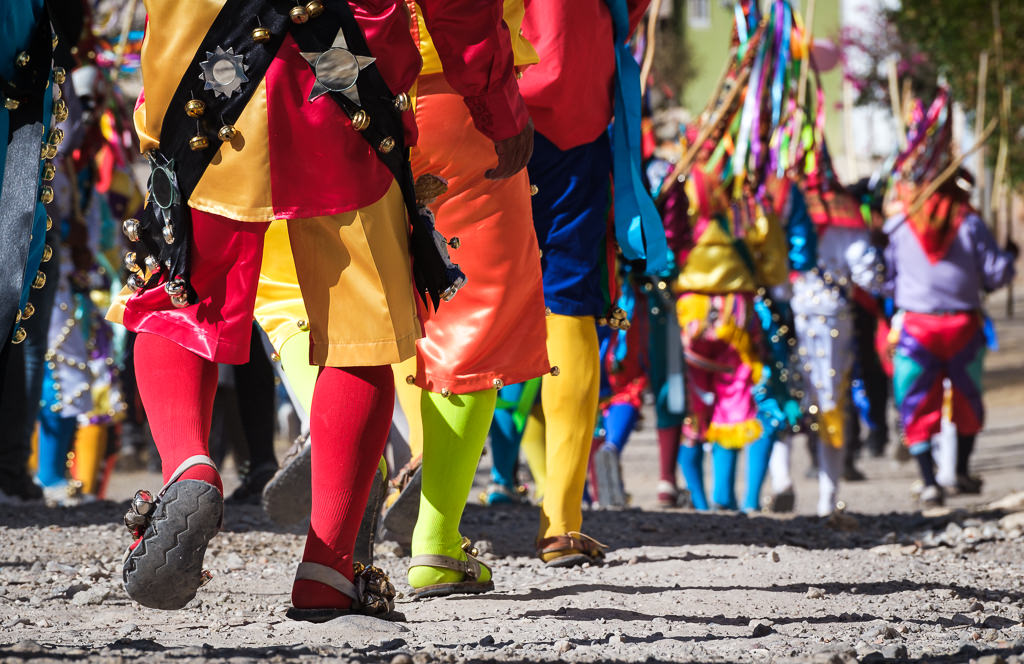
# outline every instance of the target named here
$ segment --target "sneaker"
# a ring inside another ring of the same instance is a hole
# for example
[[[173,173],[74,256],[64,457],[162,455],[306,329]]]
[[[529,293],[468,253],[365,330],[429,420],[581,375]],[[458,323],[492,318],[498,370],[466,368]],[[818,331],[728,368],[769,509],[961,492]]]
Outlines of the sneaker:
[[[597,501],[601,507],[621,508],[626,506],[627,502],[622,479],[620,461],[617,449],[603,444],[594,454],[592,460],[598,480],[597,484],[598,490]]]
[[[289,525],[300,521],[309,517],[311,508],[311,444],[308,439],[308,435],[304,434],[296,438],[291,447],[282,459],[280,468],[265,482],[262,491],[262,503],[264,510],[272,521],[280,525]]]
[[[983,482],[981,478],[967,474],[957,474],[956,487],[959,493],[963,494],[976,495],[981,493]]]
[[[673,484],[664,480],[659,480],[657,487],[657,498],[658,506],[664,508],[672,508],[678,506],[679,494],[677,487]]]
[[[795,495],[792,487],[771,495],[764,500],[763,509],[768,512],[779,513],[788,513],[794,511],[795,505]]]
[[[922,509],[930,509],[944,506],[944,494],[940,486],[934,485],[926,485],[922,490],[919,496],[919,502]]]

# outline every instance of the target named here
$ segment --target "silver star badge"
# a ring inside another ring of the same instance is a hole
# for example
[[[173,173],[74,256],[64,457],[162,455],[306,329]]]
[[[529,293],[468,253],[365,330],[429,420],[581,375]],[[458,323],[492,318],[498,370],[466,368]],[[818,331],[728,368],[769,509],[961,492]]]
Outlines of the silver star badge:
[[[375,61],[374,57],[356,55],[349,51],[343,32],[339,29],[331,48],[322,52],[301,52],[302,57],[312,66],[316,80],[308,98],[310,102],[329,92],[340,92],[355,104],[361,104],[356,86],[360,72]]]
[[[214,91],[215,95],[229,97],[239,90],[242,83],[250,81],[244,73],[248,68],[242,55],[235,55],[232,47],[225,51],[222,47],[217,46],[214,52],[206,52],[207,60],[199,64],[203,71],[199,76],[205,83],[205,89]]]

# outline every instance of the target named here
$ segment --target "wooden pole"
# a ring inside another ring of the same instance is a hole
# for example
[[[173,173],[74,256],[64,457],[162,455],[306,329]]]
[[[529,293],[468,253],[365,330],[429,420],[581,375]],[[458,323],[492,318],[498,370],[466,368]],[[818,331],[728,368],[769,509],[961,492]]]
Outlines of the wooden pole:
[[[902,103],[900,95],[897,63],[895,58],[890,58],[888,65],[888,84],[891,109],[896,122],[896,127],[900,151],[904,151],[907,146],[906,130],[904,122]]]
[[[979,136],[985,123],[986,109],[986,99],[989,55],[987,51],[983,51],[979,56],[978,85],[976,108],[975,135]],[[978,197],[978,210],[985,210],[987,203],[986,199],[987,185],[985,155],[985,150],[983,145],[978,151],[975,165]]]
[[[657,23],[660,13],[663,0],[653,0],[648,14],[648,18],[646,28],[646,39],[645,52],[640,74],[641,96],[645,95],[647,83],[653,64],[655,52]]]

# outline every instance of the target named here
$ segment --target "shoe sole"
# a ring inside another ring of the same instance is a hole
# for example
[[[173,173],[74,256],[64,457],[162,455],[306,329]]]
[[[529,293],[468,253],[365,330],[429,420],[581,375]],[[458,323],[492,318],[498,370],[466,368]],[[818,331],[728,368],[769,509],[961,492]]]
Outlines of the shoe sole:
[[[625,498],[619,469],[615,452],[609,449],[601,448],[594,453],[594,464],[597,477],[597,493],[598,503],[603,507],[625,507]]]
[[[223,511],[223,499],[217,488],[206,482],[195,480],[181,480],[171,485],[157,503],[153,518],[142,539],[128,555],[123,565],[123,580],[125,589],[131,599],[146,607],[164,610],[175,610],[183,607],[194,598],[198,589],[203,583],[203,561],[208,543],[219,532]]]
[[[412,590],[408,595],[414,599],[422,599],[444,597],[459,594],[479,594],[489,592],[494,590],[494,585],[492,580],[485,582],[459,582],[436,584]]]
[[[277,472],[264,488],[262,495],[262,505],[265,512],[275,524],[287,526],[309,518],[311,510],[311,444],[306,444],[300,453]]]
[[[795,507],[795,494],[778,494],[773,497],[769,506],[769,511],[775,513],[785,513],[792,512]]]
[[[371,567],[373,563],[375,540],[382,506],[387,490],[387,484],[379,468],[375,474],[359,531],[356,538],[354,549],[354,561]]]
[[[410,546],[412,533],[418,517],[422,484],[422,465],[415,472],[390,508],[383,514],[381,522],[383,529],[383,535],[398,542],[401,546]]]

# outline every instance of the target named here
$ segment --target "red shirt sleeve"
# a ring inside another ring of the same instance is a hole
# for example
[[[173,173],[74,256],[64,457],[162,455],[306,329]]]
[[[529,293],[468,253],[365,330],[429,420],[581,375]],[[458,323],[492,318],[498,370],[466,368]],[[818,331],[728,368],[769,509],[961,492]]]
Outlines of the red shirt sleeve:
[[[493,140],[503,140],[519,134],[528,122],[529,115],[516,81],[510,35],[502,19],[503,6],[501,0],[417,0],[441,61],[447,82],[463,97],[478,130]]]

